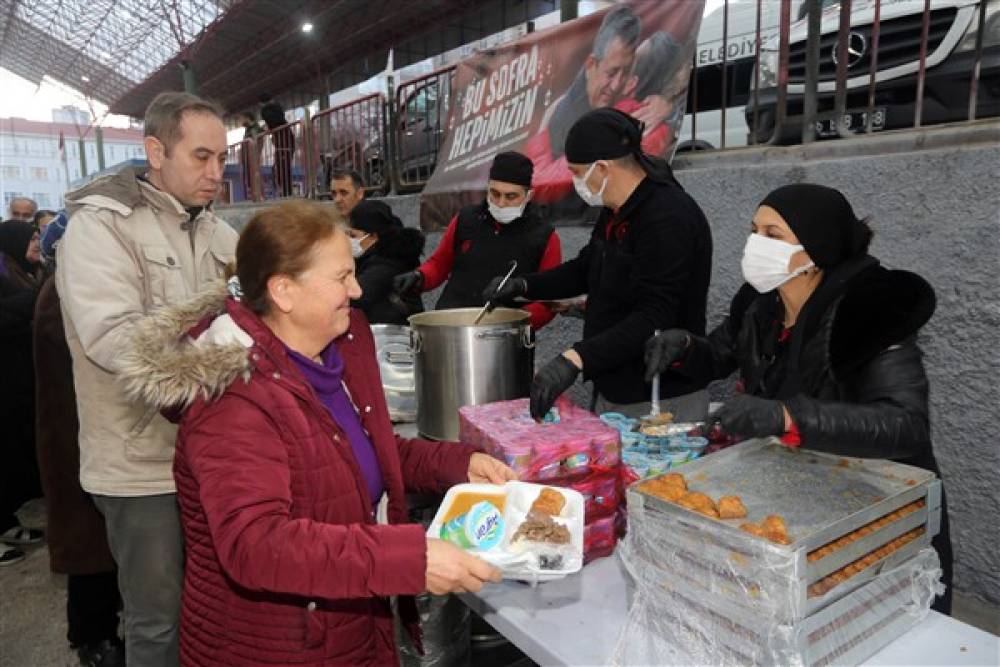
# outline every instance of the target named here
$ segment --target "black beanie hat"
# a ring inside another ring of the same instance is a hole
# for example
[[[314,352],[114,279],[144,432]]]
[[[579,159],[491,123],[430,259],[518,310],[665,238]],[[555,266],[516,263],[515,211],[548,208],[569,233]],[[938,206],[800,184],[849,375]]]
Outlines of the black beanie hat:
[[[392,212],[390,207],[382,201],[367,199],[361,201],[350,211],[349,218],[351,227],[369,233],[384,235],[387,230],[394,227],[403,227],[402,222]]]
[[[847,260],[867,252],[872,232],[865,223],[857,218],[850,204],[840,191],[824,186],[806,183],[783,186],[769,193],[759,205],[768,206],[777,211],[789,226],[814,263],[821,269],[833,268]]]
[[[490,169],[489,179],[522,186],[531,189],[534,165],[530,159],[521,153],[511,151],[497,154]]]
[[[588,164],[598,160],[610,160],[641,152],[642,124],[632,116],[609,107],[589,111],[579,118],[569,131],[565,144],[565,154],[568,162],[576,164]]]
[[[648,155],[643,152],[641,145],[644,125],[634,117],[616,109],[605,107],[588,112],[579,118],[570,129],[565,142],[565,155],[568,162],[575,164],[589,164],[599,160],[612,160],[632,155],[651,180],[662,183],[670,183],[679,187],[667,162],[661,158]]]

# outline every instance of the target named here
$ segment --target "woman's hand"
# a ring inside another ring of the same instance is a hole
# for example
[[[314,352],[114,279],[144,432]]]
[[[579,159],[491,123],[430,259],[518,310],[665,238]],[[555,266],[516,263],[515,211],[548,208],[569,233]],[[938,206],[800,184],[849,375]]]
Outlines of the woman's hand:
[[[508,481],[517,480],[517,474],[505,464],[490,456],[476,451],[470,458],[468,472],[469,482],[475,483],[503,484]]]
[[[449,593],[478,592],[486,582],[500,582],[502,578],[500,570],[482,560],[463,551],[451,543],[439,539],[427,538],[427,551],[426,588],[431,594],[440,595]]]

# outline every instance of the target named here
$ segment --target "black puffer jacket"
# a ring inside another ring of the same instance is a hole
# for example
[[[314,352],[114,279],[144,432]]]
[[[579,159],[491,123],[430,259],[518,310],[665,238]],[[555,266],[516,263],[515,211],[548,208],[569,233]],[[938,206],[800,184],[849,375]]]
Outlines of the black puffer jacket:
[[[803,448],[851,457],[892,459],[940,474],[931,444],[928,412],[929,385],[915,335],[934,313],[936,301],[932,287],[917,274],[881,267],[873,257],[853,259],[829,273],[804,308],[783,353],[776,353],[775,342],[782,329],[783,309],[777,291],[761,295],[747,284],[734,296],[728,317],[706,337],[693,337],[682,371],[703,381],[726,377],[737,369],[746,393],[782,400],[799,430]],[[934,605],[939,611],[949,612],[952,557],[946,511],[942,512],[941,534],[933,541],[940,555],[949,592]]]
[[[371,324],[407,324],[407,318],[413,314],[423,312],[424,308],[419,296],[400,296],[393,291],[393,278],[398,274],[414,270],[419,265],[425,242],[424,234],[416,229],[394,227],[388,231],[361,257],[356,260],[356,275],[362,289],[362,297],[351,304],[363,311]]]

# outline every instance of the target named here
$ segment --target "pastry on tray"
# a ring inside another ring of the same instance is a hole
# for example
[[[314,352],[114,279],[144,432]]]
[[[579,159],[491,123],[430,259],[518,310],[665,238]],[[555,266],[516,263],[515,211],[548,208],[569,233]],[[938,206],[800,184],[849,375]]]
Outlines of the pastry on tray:
[[[688,492],[679,498],[677,504],[688,509],[712,518],[719,518],[719,512],[714,501],[708,495],[698,492]]]
[[[530,512],[537,512],[554,516],[559,516],[566,503],[565,497],[558,491],[548,487],[544,487],[541,491],[539,495],[530,507]]]
[[[721,519],[730,519],[745,518],[747,515],[747,511],[739,496],[733,495],[719,497],[718,505],[718,511]]]
[[[687,493],[687,488],[683,475],[676,473],[669,473],[663,476],[654,478],[643,483],[640,488],[646,493],[671,502],[677,502],[681,497]]]
[[[788,536],[787,532],[787,528],[782,517],[778,515],[768,515],[761,524],[749,523],[740,524],[740,529],[750,534],[767,540],[773,543],[785,545],[791,544],[791,540]]]

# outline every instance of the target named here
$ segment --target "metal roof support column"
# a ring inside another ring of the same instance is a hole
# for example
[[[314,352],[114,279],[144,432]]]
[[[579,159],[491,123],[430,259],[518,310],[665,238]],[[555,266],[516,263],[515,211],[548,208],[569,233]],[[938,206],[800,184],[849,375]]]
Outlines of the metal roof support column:
[[[186,60],[181,62],[184,91],[188,93],[196,95],[197,93],[197,85],[195,73],[189,61]]]
[[[97,154],[98,171],[103,171],[105,167],[104,145],[103,138],[103,128],[99,125],[94,126],[95,134],[95,147]]]

